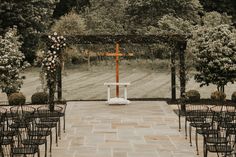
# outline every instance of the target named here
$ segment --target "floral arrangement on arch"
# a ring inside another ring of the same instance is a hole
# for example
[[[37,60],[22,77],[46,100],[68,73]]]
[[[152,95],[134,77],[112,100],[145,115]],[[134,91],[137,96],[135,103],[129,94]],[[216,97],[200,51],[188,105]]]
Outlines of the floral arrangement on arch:
[[[56,73],[57,65],[60,64],[59,56],[61,52],[61,49],[65,47],[66,45],[65,41],[66,41],[65,37],[61,36],[60,36],[55,32],[54,31],[53,35],[49,35],[48,38],[49,38],[48,47],[48,51],[44,52],[46,51],[41,52],[43,53],[43,57],[42,66],[44,73],[47,79],[48,80],[55,79],[56,75]]]

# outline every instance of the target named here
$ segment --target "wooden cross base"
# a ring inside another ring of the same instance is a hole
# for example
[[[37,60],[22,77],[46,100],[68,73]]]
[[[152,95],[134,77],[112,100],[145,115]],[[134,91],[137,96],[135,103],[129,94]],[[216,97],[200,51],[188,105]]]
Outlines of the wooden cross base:
[[[127,98],[127,86],[131,84],[129,83],[105,83],[103,84],[107,86],[107,101],[106,103],[110,105],[126,105],[130,103],[130,102]],[[111,89],[110,87],[112,86],[124,86],[124,98],[117,97],[113,98],[111,98]]]

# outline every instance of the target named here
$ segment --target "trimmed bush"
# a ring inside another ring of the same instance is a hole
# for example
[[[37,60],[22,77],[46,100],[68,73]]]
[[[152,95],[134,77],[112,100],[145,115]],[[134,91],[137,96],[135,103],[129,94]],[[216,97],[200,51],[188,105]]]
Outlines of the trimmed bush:
[[[196,90],[190,90],[186,92],[186,96],[188,101],[191,102],[198,102],[200,99],[200,93]]]
[[[48,93],[44,92],[38,92],[34,93],[31,97],[31,100],[32,104],[46,104],[48,101]]]
[[[13,93],[8,97],[9,105],[24,105],[26,101],[26,97],[20,92],[18,93]]]
[[[234,92],[233,93],[231,97],[231,100],[234,102],[236,102],[236,91]]]
[[[222,92],[218,91],[214,91],[216,92],[211,93],[211,99],[214,100],[219,100],[217,101],[221,100],[225,100],[226,96],[226,94]]]

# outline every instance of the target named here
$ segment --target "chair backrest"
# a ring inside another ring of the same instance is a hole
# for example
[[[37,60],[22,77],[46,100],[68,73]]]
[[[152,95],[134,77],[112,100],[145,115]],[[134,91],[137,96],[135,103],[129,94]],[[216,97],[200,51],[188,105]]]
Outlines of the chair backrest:
[[[3,107],[0,107],[0,124],[4,123],[6,119],[7,109]]]
[[[35,112],[36,109],[34,107],[27,105],[22,105],[20,106],[14,106],[10,108],[10,110],[12,117],[13,122],[16,122],[25,123],[25,124],[33,121],[34,120],[34,116],[33,116]]]
[[[61,106],[55,105],[54,107],[54,111],[50,111],[49,106],[47,105],[42,105],[37,108],[37,113],[40,117],[44,118],[51,117],[59,117],[60,115],[61,112],[62,114],[63,108]]]
[[[186,107],[186,116],[195,117],[195,116],[197,117],[201,116],[202,117],[207,116],[207,114],[209,111],[209,107],[206,105],[199,105],[191,104],[187,104]]]

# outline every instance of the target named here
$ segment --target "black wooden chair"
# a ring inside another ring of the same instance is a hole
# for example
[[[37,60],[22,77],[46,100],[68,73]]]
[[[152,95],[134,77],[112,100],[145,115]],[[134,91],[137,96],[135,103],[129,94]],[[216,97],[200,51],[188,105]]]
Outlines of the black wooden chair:
[[[59,117],[63,117],[63,130],[65,134],[66,120],[66,114],[67,102],[65,101],[55,101],[56,106],[62,107],[62,109],[60,108],[55,108],[60,110],[58,110],[59,116]]]
[[[234,118],[229,114],[228,113],[224,106],[216,106],[211,109],[213,113],[213,117],[212,122],[213,120],[212,127],[218,131],[213,133],[209,131],[211,130],[205,132],[204,137],[204,157],[207,157],[208,153],[209,152],[213,153],[217,153],[217,157],[218,156],[221,154],[224,156],[231,156],[234,150],[235,141],[231,137],[229,131],[229,130],[234,132],[235,134],[235,126],[234,128],[232,124],[234,124],[233,121]],[[217,110],[216,108],[221,108]]]
[[[39,147],[41,145],[45,145],[45,157],[47,157],[47,136],[51,135],[51,130],[49,129],[51,129],[47,124],[43,124],[45,126],[43,127],[42,128],[42,124],[38,122],[36,118],[35,120],[29,128],[28,127],[27,134],[27,139],[26,137],[23,141],[22,139],[22,144],[26,146],[33,146],[31,145],[35,146],[35,145]],[[37,126],[40,125],[40,127]]]
[[[186,106],[186,121],[190,122],[189,123],[189,138],[190,146],[192,146],[192,140],[191,136],[192,132],[192,128],[194,128],[196,129],[195,134],[195,138],[196,148],[197,154],[199,154],[198,141],[198,134],[202,134],[202,132],[200,132],[206,128],[209,128],[211,125],[212,124],[208,121],[207,121],[209,109],[207,105],[193,105],[189,104],[187,105]]]
[[[11,150],[11,155],[12,157],[15,156],[23,155],[24,156],[29,155],[33,155],[38,154],[38,157],[40,157],[40,154],[38,145],[30,138],[28,134],[29,128],[31,128],[35,119],[33,116],[35,112],[35,108],[31,106],[27,105],[23,105],[19,106],[14,106],[10,108],[10,109],[12,116],[12,121],[9,127],[18,131],[18,135],[17,142],[15,142]],[[31,145],[24,145],[23,141],[27,139],[31,139],[33,141],[30,141]]]
[[[42,129],[46,127],[49,127],[50,129],[50,148],[49,150],[51,154],[52,146],[52,131],[51,129],[55,128],[55,134],[56,146],[58,146],[58,136],[60,136],[59,128],[60,126],[60,114],[63,108],[58,106],[53,107],[56,109],[54,111],[50,111],[48,105],[43,105],[37,108],[37,112],[39,120],[39,124],[38,122],[37,127]]]
[[[25,131],[20,132],[18,140],[18,142],[16,142],[13,146],[11,150],[11,155],[12,157],[22,155],[24,156],[29,155],[33,155],[38,154],[38,157],[40,157],[40,153],[38,144],[34,139],[29,137],[28,135],[28,131],[27,130],[23,130]],[[28,140],[27,139],[29,140],[27,146],[25,143],[24,145],[24,140]]]
[[[14,137],[18,135],[18,132],[14,130],[9,130],[7,124],[8,126],[8,118],[10,117],[7,117],[7,113],[8,113],[6,108],[0,107],[0,126],[1,130],[0,128],[1,136],[1,145],[2,151],[5,155],[9,155],[10,153],[11,148],[14,143]]]

